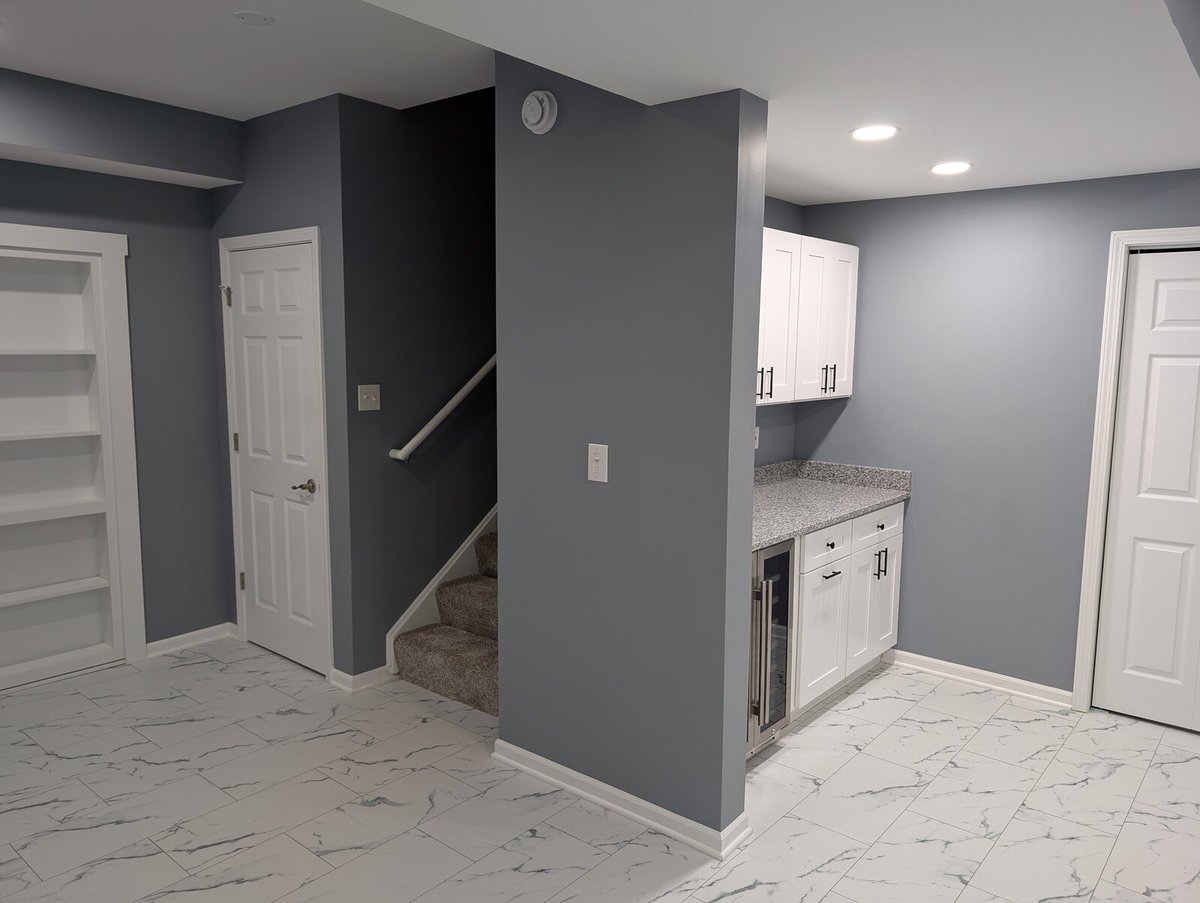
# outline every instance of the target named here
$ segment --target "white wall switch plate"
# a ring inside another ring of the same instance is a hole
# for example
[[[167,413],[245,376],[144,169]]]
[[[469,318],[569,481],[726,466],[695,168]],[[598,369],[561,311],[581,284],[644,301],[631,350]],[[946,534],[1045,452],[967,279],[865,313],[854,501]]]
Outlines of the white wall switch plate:
[[[588,481],[608,483],[608,446],[603,444],[588,444]]]
[[[380,394],[380,387],[377,383],[373,385],[358,385],[357,389],[358,397],[358,411],[377,411],[381,409]]]

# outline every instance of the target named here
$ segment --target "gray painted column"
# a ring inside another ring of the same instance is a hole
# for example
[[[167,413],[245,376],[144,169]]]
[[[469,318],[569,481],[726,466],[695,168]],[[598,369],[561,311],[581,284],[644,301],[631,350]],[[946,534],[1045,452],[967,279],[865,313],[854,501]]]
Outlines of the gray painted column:
[[[715,829],[725,828],[743,812],[752,480],[753,386],[761,255],[766,103],[738,90],[651,108],[500,54],[497,60],[497,303],[500,548],[501,739]],[[559,122],[548,135],[534,136],[520,122],[521,102],[531,89],[550,89],[558,98]],[[587,443],[609,444],[609,483],[586,481]]]

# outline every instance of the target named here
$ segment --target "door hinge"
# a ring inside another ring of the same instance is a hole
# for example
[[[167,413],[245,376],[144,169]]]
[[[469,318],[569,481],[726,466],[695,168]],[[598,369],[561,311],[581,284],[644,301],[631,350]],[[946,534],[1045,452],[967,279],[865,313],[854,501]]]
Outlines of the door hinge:
[[[233,447],[235,452],[239,451],[239,435],[236,431],[233,435]]]
[[[219,285],[219,289],[222,296],[227,307],[232,307],[232,288],[228,285]]]
[[[239,573],[239,588],[244,591],[246,587],[245,572],[243,571]]]

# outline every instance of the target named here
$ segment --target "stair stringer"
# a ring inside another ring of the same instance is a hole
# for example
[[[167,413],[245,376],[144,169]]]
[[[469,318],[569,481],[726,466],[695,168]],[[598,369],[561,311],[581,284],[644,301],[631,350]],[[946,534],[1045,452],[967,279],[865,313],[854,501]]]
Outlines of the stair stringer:
[[[496,530],[498,507],[494,506],[466,538],[457,550],[412,602],[386,635],[386,658],[387,666],[393,674],[398,672],[395,656],[394,643],[396,637],[401,633],[441,622],[435,593],[438,587],[444,580],[479,574],[479,568],[474,549],[474,544],[479,535]]]

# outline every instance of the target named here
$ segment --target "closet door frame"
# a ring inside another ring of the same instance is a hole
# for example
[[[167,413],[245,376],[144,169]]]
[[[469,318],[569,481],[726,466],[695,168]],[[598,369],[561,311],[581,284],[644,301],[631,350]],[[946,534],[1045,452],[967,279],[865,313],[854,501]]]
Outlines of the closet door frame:
[[[106,496],[105,525],[109,570],[109,596],[113,619],[114,659],[137,663],[147,657],[142,569],[141,540],[132,383],[126,269],[128,236],[121,234],[7,223],[0,223],[0,255],[85,263],[91,270],[93,329],[99,396],[98,417]],[[62,660],[59,675],[96,667],[96,663],[81,659],[76,663]],[[50,678],[31,672],[30,682]]]
[[[1137,250],[1200,248],[1200,226],[1179,228],[1114,231],[1111,235],[1089,487],[1072,699],[1072,708],[1086,712],[1092,705],[1097,649],[1101,588],[1118,396],[1118,386],[1130,253]]]

